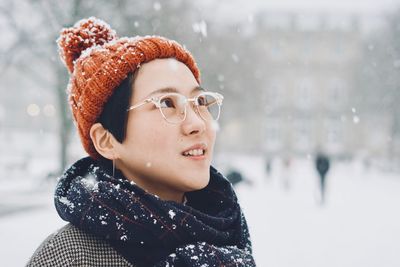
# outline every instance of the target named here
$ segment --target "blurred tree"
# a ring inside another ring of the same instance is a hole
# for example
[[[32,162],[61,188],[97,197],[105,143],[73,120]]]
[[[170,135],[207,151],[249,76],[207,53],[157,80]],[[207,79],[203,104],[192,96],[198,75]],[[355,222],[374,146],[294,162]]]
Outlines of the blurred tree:
[[[378,31],[375,31],[367,37],[365,41],[363,54],[365,55],[359,70],[358,81],[360,93],[358,94],[360,97],[358,101],[366,115],[373,113],[386,113],[391,115],[392,125],[390,138],[393,143],[396,140],[400,140],[400,74],[400,9],[386,16],[384,27]],[[389,153],[394,156],[396,147],[394,143],[391,144]]]
[[[386,62],[387,64],[389,78],[388,81],[388,94],[391,95],[390,100],[390,106],[392,111],[394,122],[393,120],[392,137],[396,140],[400,140],[400,77],[400,9],[397,9],[394,13],[388,16],[388,23],[389,35],[388,42],[389,42],[387,54],[392,58]],[[391,145],[392,151],[392,155],[396,152],[392,150],[396,147]],[[398,150],[397,153],[400,152],[400,147],[397,147]]]
[[[57,39],[59,31],[63,25],[70,25],[78,19],[89,12],[84,4],[89,2],[79,0],[59,2],[49,1],[44,0],[40,1],[31,0],[16,4],[16,1],[5,1],[1,7],[2,12],[7,16],[7,20],[9,25],[13,26],[12,33],[14,34],[15,44],[13,47],[13,53],[7,52],[9,59],[3,62],[2,68],[12,68],[22,75],[26,76],[39,88],[47,89],[52,88],[56,97],[57,105],[59,145],[60,143],[59,156],[60,162],[59,169],[55,174],[61,173],[64,169],[67,163],[67,149],[72,126],[72,122],[67,101],[65,92],[67,81],[67,74],[66,69],[57,58],[57,49],[55,40]],[[24,17],[27,13],[30,17]]]

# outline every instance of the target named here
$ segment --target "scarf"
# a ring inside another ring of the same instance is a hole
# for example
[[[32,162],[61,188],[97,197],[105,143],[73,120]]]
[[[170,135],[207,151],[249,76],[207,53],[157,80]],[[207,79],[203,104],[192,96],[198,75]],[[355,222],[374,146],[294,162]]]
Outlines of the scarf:
[[[247,224],[232,187],[230,183],[214,168],[210,166],[210,182],[205,188],[185,194],[186,200],[184,204],[173,201],[165,201],[156,196],[145,191],[132,182],[125,178],[121,172],[117,170],[113,176],[110,169],[89,157],[79,160],[66,170],[59,180],[55,192],[55,206],[60,217],[86,232],[95,235],[108,243],[132,264],[139,267],[158,266],[244,266],[248,267],[255,266]]]

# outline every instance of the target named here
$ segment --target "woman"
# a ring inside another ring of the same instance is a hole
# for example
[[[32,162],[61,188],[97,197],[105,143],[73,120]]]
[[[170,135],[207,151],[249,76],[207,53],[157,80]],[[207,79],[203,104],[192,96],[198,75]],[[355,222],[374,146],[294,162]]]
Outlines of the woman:
[[[205,91],[200,85],[200,74],[192,55],[178,43],[158,36],[127,38],[117,38],[114,31],[104,22],[92,17],[77,22],[74,27],[62,31],[58,41],[61,56],[70,73],[70,82],[68,87],[69,99],[73,115],[83,146],[89,155],[73,164],[60,178],[55,194],[55,205],[60,217],[70,223],[44,241],[31,258],[29,266],[255,266],[246,222],[231,186],[227,180],[210,165],[216,136],[216,122],[219,116],[223,98],[221,94]]]

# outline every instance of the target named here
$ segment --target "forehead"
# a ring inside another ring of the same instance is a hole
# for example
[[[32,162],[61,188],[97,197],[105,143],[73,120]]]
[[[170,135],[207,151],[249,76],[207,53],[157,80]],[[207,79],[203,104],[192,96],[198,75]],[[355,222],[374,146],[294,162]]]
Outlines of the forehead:
[[[164,88],[175,88],[180,93],[187,95],[189,95],[193,88],[199,85],[189,68],[183,63],[171,58],[166,59],[157,59],[144,64],[139,68],[134,84],[134,92],[133,96],[135,100],[142,99],[157,90]]]

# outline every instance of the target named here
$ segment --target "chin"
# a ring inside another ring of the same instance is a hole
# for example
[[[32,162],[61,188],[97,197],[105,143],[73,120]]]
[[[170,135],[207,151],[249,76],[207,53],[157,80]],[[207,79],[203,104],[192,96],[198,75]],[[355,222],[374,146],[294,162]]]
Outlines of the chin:
[[[205,176],[197,177],[195,178],[196,183],[190,185],[190,190],[187,191],[193,191],[200,190],[204,188],[208,185],[210,179],[209,174],[208,172],[205,178]]]

